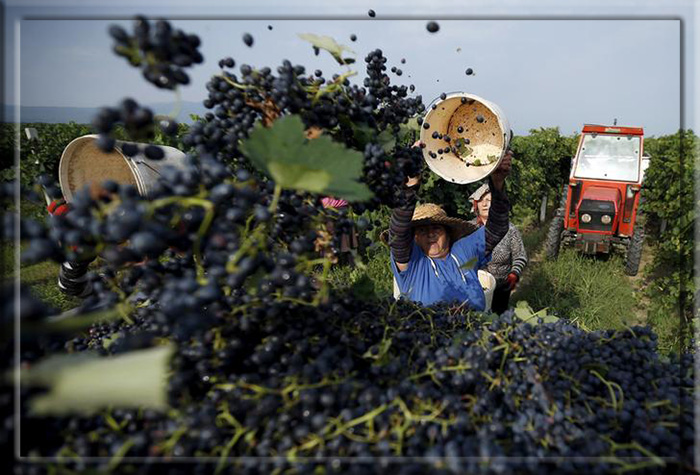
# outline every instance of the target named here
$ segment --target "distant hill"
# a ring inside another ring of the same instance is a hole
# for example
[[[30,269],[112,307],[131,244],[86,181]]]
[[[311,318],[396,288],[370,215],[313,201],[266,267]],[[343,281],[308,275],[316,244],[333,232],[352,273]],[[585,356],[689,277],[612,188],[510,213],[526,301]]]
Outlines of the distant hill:
[[[89,123],[100,108],[80,107],[46,107],[20,106],[20,121],[23,123],[66,123],[70,122],[83,123]],[[184,123],[191,123],[190,114],[202,115],[207,111],[201,103],[195,102],[183,102],[181,110],[178,119]],[[147,105],[157,114],[168,114],[172,112],[175,104],[169,103],[156,103]],[[3,121],[10,123],[15,122],[15,110],[16,106],[8,105],[2,105]]]

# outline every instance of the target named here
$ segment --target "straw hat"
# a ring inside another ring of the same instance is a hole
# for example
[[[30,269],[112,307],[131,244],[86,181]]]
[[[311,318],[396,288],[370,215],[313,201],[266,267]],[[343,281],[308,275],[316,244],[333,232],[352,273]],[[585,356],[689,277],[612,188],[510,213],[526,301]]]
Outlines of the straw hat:
[[[428,225],[436,224],[445,226],[450,237],[450,242],[453,243],[457,240],[470,234],[478,229],[476,225],[467,221],[457,218],[448,217],[446,212],[440,206],[430,203],[426,203],[416,207],[410,224],[412,228]],[[380,238],[383,242],[388,244],[388,240],[389,230],[387,229],[381,233]]]

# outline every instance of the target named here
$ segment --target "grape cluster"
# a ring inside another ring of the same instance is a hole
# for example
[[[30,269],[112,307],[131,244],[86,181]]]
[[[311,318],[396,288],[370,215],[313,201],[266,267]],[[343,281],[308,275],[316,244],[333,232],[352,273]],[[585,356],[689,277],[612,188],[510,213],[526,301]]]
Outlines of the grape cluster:
[[[133,98],[126,98],[116,107],[103,107],[92,120],[92,126],[99,135],[96,144],[102,151],[109,152],[113,150],[116,142],[112,135],[115,128],[118,124],[122,125],[131,139],[147,141],[153,138],[155,125],[153,112],[150,108],[140,105]],[[135,156],[142,151],[146,157],[156,161],[165,157],[163,149],[155,145],[147,145],[142,147],[134,143],[126,142],[121,145],[121,152],[128,157]],[[160,120],[159,126],[165,135],[174,136],[177,132],[178,126],[177,122],[171,119]]]
[[[387,154],[383,148],[376,144],[368,144],[365,148],[364,174],[363,178],[375,195],[372,201],[364,207],[371,209],[378,207],[382,204],[394,207],[404,204],[405,195],[402,191],[407,177],[414,177],[419,175],[423,168],[423,159],[421,147],[397,147],[391,154]]]
[[[298,113],[309,130],[318,129],[328,132],[336,139],[355,149],[364,150],[367,161],[372,161],[372,155],[366,152],[366,143],[377,144],[376,136],[385,131],[398,137],[402,125],[424,110],[421,96],[408,97],[414,87],[392,85],[390,79],[385,73],[387,60],[381,50],[375,50],[366,57],[367,73],[363,87],[351,84],[348,78],[336,74],[327,80],[320,69],[308,76],[305,68],[285,60],[276,70],[276,76],[270,67],[256,69],[246,64],[240,65],[240,75],[224,70],[207,83],[208,96],[203,105],[212,111],[205,115],[204,120],[194,124],[183,138],[183,143],[200,154],[211,154],[223,162],[245,165],[245,160],[238,149],[240,140],[246,139],[256,122],[268,127],[279,116]],[[422,160],[415,154],[398,151],[400,158],[393,158],[391,149],[382,162],[389,161],[396,164],[389,173],[399,174],[415,170]],[[381,191],[389,180],[377,181],[373,179],[367,183],[374,192]],[[371,129],[376,138],[359,138],[362,127]],[[228,68],[236,64],[233,58],[223,58],[219,65]],[[406,174],[394,177],[397,183],[404,183]],[[376,160],[366,164],[367,168],[376,168]],[[389,206],[394,205],[394,201],[382,201]],[[408,166],[409,155],[414,162]]]
[[[125,29],[117,25],[110,26],[109,33],[115,42],[113,49],[116,54],[127,59],[132,66],[141,67],[143,77],[158,88],[174,90],[179,85],[187,85],[191,81],[184,69],[202,63],[204,59],[198,49],[201,43],[197,35],[185,33],[181,30],[173,28],[167,20],[158,20],[152,25],[147,18],[139,16],[134,21],[131,35]]]

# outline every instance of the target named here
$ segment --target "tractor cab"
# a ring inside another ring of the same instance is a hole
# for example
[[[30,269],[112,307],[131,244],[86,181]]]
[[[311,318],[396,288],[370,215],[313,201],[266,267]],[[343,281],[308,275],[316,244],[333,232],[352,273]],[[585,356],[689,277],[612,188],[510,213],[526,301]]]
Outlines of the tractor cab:
[[[548,256],[557,257],[560,246],[572,246],[587,254],[606,254],[616,250],[623,252],[628,259],[627,273],[633,276],[637,272],[641,250],[641,226],[635,226],[643,177],[648,160],[643,160],[643,131],[642,127],[622,127],[585,124],[583,128],[576,155],[573,160],[563,206],[553,221],[548,238],[547,251]]]

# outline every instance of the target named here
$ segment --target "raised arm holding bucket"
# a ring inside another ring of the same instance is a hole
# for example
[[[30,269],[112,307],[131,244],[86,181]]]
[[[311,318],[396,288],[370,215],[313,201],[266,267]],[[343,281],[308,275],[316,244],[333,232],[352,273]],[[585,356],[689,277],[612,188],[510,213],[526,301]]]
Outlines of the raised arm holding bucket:
[[[450,95],[430,109],[423,121],[421,141],[427,145],[423,148],[424,157],[430,168],[443,178],[456,183],[469,183],[488,177],[488,182],[493,198],[487,225],[476,231],[466,221],[448,217],[441,207],[434,204],[424,204],[416,207],[418,179],[409,179],[405,188],[407,205],[393,210],[389,234],[392,270],[400,293],[415,301],[428,305],[441,302],[461,303],[477,310],[486,310],[490,305],[484,293],[477,269],[489,261],[491,252],[508,231],[509,202],[504,190],[504,182],[511,169],[512,152],[508,148],[511,134],[504,116],[496,106],[473,95],[457,93]],[[452,142],[459,140],[459,146]]]

